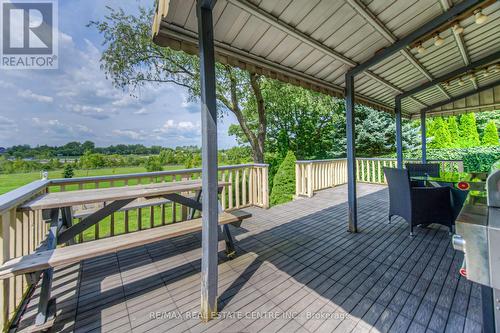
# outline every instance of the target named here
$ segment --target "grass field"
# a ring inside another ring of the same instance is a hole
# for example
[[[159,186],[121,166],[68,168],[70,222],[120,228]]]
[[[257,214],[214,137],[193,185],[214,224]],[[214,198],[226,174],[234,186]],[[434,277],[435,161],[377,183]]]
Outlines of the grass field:
[[[40,172],[33,172],[31,173],[7,174],[0,174],[0,194],[3,194],[33,181],[40,179]],[[121,168],[107,169],[81,170],[75,170],[75,177],[98,176],[122,174],[141,173],[147,170],[143,167],[119,167]],[[55,170],[49,172],[49,178],[62,178],[63,170]],[[164,167],[164,170],[170,170],[183,169],[183,167],[178,165],[173,165]]]
[[[132,210],[128,212],[128,231],[135,231],[141,229],[145,229],[162,224],[162,210],[160,206]],[[112,229],[114,234],[120,234],[126,232],[125,219],[125,212],[119,212],[110,217],[108,217],[98,223],[97,227],[93,227],[86,230],[83,234],[83,240],[91,240],[96,238],[95,235],[99,234],[100,238],[110,236]],[[0,174],[0,194],[3,194],[33,181],[40,179],[40,173],[35,172],[31,173],[9,174]],[[98,176],[139,173],[147,172],[144,167],[120,167],[122,168],[108,169],[80,170],[75,170],[75,177]],[[165,216],[164,219],[166,223],[172,223],[174,218],[173,210],[174,208],[177,222],[182,215],[182,207],[179,205],[175,205],[175,209],[171,204],[166,204],[164,212]],[[63,170],[49,171],[49,178],[62,178]],[[173,165],[164,167],[164,170],[177,170],[184,168],[178,165]],[[102,182],[101,187],[106,187],[110,185]],[[117,182],[115,186],[122,186],[121,182]],[[134,185],[136,181],[132,180],[129,185]],[[57,187],[50,190],[57,191]],[[67,190],[74,189],[68,186]],[[91,189],[94,184],[89,184]]]

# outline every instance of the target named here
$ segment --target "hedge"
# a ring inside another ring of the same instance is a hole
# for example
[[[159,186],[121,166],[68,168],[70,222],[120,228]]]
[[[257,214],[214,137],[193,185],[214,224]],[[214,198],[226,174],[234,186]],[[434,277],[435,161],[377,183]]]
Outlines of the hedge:
[[[427,160],[462,160],[464,164],[464,171],[469,172],[488,172],[496,161],[500,160],[500,146],[493,146],[489,147],[456,148],[427,149]],[[404,151],[404,159],[421,159],[421,150],[414,150],[412,151]]]

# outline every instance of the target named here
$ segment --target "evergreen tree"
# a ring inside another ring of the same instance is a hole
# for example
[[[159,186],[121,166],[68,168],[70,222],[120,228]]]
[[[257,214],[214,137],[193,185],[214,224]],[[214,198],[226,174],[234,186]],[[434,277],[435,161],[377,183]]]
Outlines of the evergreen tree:
[[[63,172],[63,177],[66,178],[73,178],[74,176],[74,169],[73,165],[68,163],[68,164],[65,165]]]
[[[436,117],[433,122],[432,129],[432,134],[433,134],[431,142],[429,144],[429,148],[448,148],[452,145],[451,140],[451,136],[449,131],[447,122],[440,117]]]
[[[457,120],[455,116],[450,116],[447,121],[448,121],[448,128],[450,135],[451,146],[449,147],[455,148],[460,147],[460,137],[458,124]]]
[[[495,146],[499,145],[499,139],[498,130],[496,127],[494,120],[490,120],[485,127],[483,134],[482,141],[482,145],[485,146]]]
[[[473,147],[479,146],[480,144],[479,136],[476,123],[475,114],[473,113],[469,113],[467,114],[463,114],[460,118],[460,127],[459,125],[460,133],[460,146],[464,148]]]
[[[271,205],[275,205],[287,202],[292,200],[295,192],[295,166],[296,158],[293,152],[289,151],[283,161],[280,165],[276,174],[273,181],[273,186],[272,191],[270,197],[270,201]]]

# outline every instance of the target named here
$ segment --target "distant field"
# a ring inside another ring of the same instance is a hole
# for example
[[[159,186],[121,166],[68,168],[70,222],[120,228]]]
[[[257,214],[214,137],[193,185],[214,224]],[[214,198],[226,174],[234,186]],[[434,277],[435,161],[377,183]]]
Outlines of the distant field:
[[[2,194],[29,183],[36,180],[40,179],[40,172],[33,172],[31,173],[7,174],[0,174],[0,194]],[[112,169],[111,168],[88,170],[75,170],[75,177],[96,176],[137,173],[146,172],[145,167],[121,167]],[[62,170],[49,171],[49,178],[62,178]],[[163,170],[172,170],[183,169],[183,167],[178,165],[165,166]]]

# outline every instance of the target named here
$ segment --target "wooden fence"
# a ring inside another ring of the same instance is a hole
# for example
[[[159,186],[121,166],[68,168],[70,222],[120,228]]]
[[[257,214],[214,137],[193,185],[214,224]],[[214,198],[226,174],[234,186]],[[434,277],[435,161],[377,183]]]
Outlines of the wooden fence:
[[[296,162],[296,196],[303,196],[312,197],[315,191],[332,187],[347,183],[347,163],[346,159],[333,159],[331,160],[305,160]],[[387,184],[383,172],[383,167],[396,167],[397,163],[396,159],[386,158],[356,158],[356,181],[361,182],[379,184]],[[428,163],[439,163],[441,167],[441,171],[448,172],[463,172],[463,162],[459,160],[433,160]],[[405,162],[418,162],[418,160],[405,160]]]
[[[41,211],[29,212],[17,210],[20,205],[41,194],[54,191],[69,191],[81,189],[90,189],[175,181],[201,178],[201,168],[134,174],[63,179],[42,180],[36,181],[0,196],[0,257],[2,263],[13,258],[33,253],[45,239],[49,225],[42,220]],[[77,237],[78,243],[154,227],[187,219],[188,211],[186,207],[165,200],[153,205],[143,206],[139,205],[135,208],[114,213]],[[223,190],[221,197],[221,205],[224,210],[229,210],[252,206],[265,208],[269,207],[268,188],[268,166],[264,164],[243,164],[245,165],[225,166],[219,168],[219,179],[230,182]],[[0,281],[0,327],[6,328],[14,317],[26,294],[30,289],[25,276],[19,276]],[[82,216],[96,207],[76,207]],[[78,221],[77,214],[74,223]]]

